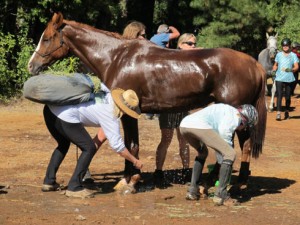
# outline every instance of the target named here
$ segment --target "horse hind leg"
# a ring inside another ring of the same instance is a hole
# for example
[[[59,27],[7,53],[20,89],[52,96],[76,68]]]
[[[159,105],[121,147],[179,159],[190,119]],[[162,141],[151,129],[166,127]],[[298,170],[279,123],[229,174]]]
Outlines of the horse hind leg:
[[[271,91],[272,96],[271,94],[271,99],[270,104],[268,110],[269,112],[273,112],[274,108],[274,99],[276,91],[276,84],[274,80]]]

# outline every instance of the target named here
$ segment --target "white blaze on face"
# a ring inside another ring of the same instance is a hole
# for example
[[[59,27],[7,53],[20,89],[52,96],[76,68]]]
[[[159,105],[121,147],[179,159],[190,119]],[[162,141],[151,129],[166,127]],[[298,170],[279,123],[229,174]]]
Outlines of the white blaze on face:
[[[39,41],[38,45],[36,49],[32,55],[29,61],[30,64],[32,60],[34,58],[37,53],[35,52],[39,52],[41,45],[41,43],[43,39],[44,33],[43,33]]]

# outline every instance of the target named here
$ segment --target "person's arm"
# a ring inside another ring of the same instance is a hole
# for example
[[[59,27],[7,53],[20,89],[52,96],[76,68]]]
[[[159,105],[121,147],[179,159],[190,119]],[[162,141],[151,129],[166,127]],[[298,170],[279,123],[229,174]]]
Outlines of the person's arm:
[[[275,62],[272,69],[272,76],[275,76],[276,74],[276,72],[278,68],[278,64],[279,63]]]
[[[170,39],[175,39],[179,37],[180,36],[180,32],[174,27],[173,26],[169,26],[169,30],[171,31],[170,34],[169,39],[172,40]]]
[[[293,73],[297,72],[299,68],[299,63],[297,62],[295,62],[293,67],[292,70]]]
[[[123,157],[127,160],[133,163],[133,164],[137,169],[141,169],[143,167],[143,163],[138,159],[133,156],[128,150],[129,149],[125,148],[126,149],[118,153],[119,155]]]
[[[97,150],[99,150],[99,149],[104,142],[106,141],[106,137],[102,128],[100,127],[98,132],[96,136],[93,139],[94,142]]]

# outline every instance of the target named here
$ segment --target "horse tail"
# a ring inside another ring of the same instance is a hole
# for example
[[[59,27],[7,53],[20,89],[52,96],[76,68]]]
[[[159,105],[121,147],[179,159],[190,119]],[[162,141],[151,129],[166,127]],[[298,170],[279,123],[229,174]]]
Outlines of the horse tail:
[[[265,137],[266,126],[267,118],[267,109],[265,97],[265,89],[266,81],[265,77],[266,75],[266,71],[265,71],[260,63],[256,62],[256,65],[259,71],[261,82],[260,91],[258,95],[258,97],[255,104],[256,109],[258,113],[258,122],[257,124],[254,128],[250,135],[251,149],[253,159],[254,158],[258,158],[260,154],[261,152],[262,154],[262,149]]]

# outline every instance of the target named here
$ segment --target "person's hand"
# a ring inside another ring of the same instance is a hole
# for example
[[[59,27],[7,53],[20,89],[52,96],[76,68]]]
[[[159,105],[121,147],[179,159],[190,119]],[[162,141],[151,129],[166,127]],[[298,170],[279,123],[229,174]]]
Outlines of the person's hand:
[[[272,77],[275,77],[276,75],[276,71],[272,71],[271,74]]]
[[[291,68],[287,68],[286,67],[285,72],[293,72]]]
[[[143,167],[143,163],[139,160],[137,159],[133,164],[137,169],[141,169]]]

